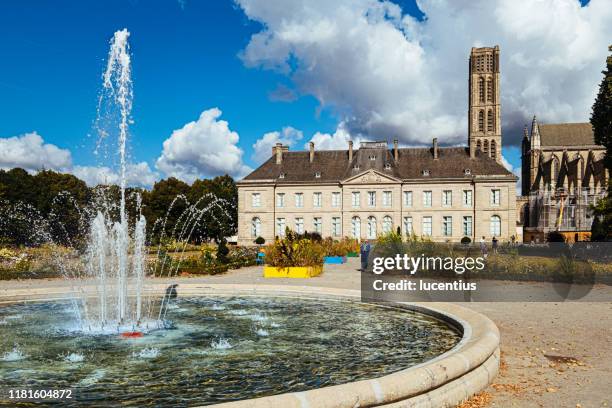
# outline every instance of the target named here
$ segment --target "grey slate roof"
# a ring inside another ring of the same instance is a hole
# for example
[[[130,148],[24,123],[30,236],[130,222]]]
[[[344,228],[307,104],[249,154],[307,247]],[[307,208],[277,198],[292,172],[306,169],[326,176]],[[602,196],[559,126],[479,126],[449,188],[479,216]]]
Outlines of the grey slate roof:
[[[539,127],[541,146],[566,146],[589,145],[595,145],[593,130],[590,123],[564,123],[562,124],[540,124]]]
[[[338,182],[372,169],[399,179],[465,178],[464,169],[470,169],[471,175],[482,176],[507,176],[514,177],[514,175],[493,159],[478,151],[474,159],[470,159],[468,149],[464,147],[439,147],[439,159],[433,159],[433,148],[400,148],[397,163],[393,157],[393,149],[375,149],[363,148],[354,150],[352,162],[348,161],[348,150],[326,150],[315,151],[313,163],[309,162],[309,151],[295,151],[283,152],[282,163],[277,165],[274,155],[242,180],[244,181],[273,180],[278,183],[293,183],[297,182],[318,183]],[[423,175],[423,170],[429,170],[430,176]],[[370,155],[376,155],[375,160],[370,160]],[[315,177],[316,172],[320,172],[320,178]],[[391,165],[390,169],[385,168],[386,163]],[[284,178],[279,178],[280,173],[284,173]],[[359,166],[358,170],[353,167]]]

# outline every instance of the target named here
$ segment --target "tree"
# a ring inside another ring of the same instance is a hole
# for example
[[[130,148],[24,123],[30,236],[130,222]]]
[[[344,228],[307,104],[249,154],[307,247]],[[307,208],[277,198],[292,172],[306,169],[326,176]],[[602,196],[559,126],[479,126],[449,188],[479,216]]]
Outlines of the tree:
[[[606,152],[605,165],[608,170],[612,170],[612,158],[611,154],[612,146],[612,54],[606,59],[606,69],[602,72],[604,77],[601,81],[598,94],[592,108],[592,113],[590,121],[592,125],[594,134],[595,142],[606,147]],[[612,46],[611,44],[608,49],[612,53]]]
[[[190,190],[189,197],[190,202],[197,205],[198,209],[206,209],[203,213],[201,218],[193,233],[193,237],[195,241],[214,240],[217,242],[226,237],[236,234],[237,226],[237,199],[238,195],[236,186],[233,178],[228,175],[218,176],[213,179],[196,180],[192,185]]]
[[[148,230],[154,234],[155,239],[160,238],[162,234],[168,238],[180,239],[181,225],[177,225],[179,219],[183,220],[185,218],[180,218],[187,208],[187,199],[190,189],[188,184],[173,177],[159,181],[154,185],[152,190],[143,195],[143,214],[147,220],[147,224],[152,228],[156,221],[160,220],[157,224],[155,230]]]
[[[591,119],[594,134],[595,142],[606,147],[605,161],[605,166],[609,173],[612,173],[612,63],[612,54],[606,59],[606,69],[602,72],[604,76],[600,84],[598,95],[593,105]],[[592,227],[592,238],[603,239],[608,239],[612,233],[612,180],[608,180],[608,195],[603,199],[593,208],[595,217]],[[612,46],[607,49],[612,53]]]
[[[77,246],[83,243],[84,238],[87,234],[84,210],[90,201],[91,193],[85,182],[70,174],[64,174],[49,170],[40,171],[33,177],[37,192],[35,205],[43,217],[47,219],[51,235],[54,242],[70,246]]]
[[[607,237],[607,234],[605,228],[603,224],[598,216],[595,216],[594,219],[591,229],[591,241],[597,242],[606,241]]]

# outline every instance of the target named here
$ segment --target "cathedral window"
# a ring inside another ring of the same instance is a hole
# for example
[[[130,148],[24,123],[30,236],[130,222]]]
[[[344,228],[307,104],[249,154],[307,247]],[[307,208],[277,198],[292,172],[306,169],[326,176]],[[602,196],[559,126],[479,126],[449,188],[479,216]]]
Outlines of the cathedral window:
[[[489,144],[488,140],[484,140],[483,151],[484,153],[488,155],[489,153]]]
[[[484,102],[485,100],[485,88],[484,90],[485,85],[485,81],[482,77],[478,79],[479,96],[479,100],[480,102]]]
[[[483,132],[484,130],[484,111],[482,110],[480,110],[478,116],[478,131]]]
[[[494,71],[493,70],[493,55],[487,55],[487,70],[490,72]]]
[[[553,164],[552,175],[552,181],[551,179],[552,184],[556,184],[557,181],[559,176],[559,160],[556,158],[554,158],[553,161],[552,166]]]
[[[497,156],[497,148],[495,140],[492,140],[490,146],[490,154],[492,158],[496,158]]]
[[[492,132],[494,131],[494,127],[493,112],[494,111],[490,110],[487,113],[487,131]]]
[[[481,142],[482,141],[478,140],[476,145],[476,149],[478,150],[482,150],[482,147]]]
[[[487,101],[489,102],[493,102],[493,81],[492,79],[488,79],[487,82]]]

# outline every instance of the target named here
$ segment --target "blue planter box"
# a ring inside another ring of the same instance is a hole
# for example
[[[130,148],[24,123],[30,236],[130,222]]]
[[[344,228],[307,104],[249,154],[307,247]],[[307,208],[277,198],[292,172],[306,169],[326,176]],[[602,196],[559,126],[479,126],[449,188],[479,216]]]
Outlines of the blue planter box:
[[[324,263],[327,264],[342,264],[346,262],[346,257],[342,256],[328,256],[324,257]]]

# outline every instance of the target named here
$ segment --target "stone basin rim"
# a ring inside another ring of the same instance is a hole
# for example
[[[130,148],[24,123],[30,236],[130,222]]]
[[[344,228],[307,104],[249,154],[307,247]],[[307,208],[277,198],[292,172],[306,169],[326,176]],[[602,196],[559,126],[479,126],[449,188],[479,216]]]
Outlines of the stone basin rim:
[[[456,405],[485,388],[492,381],[499,369],[500,353],[499,349],[500,337],[498,328],[488,317],[453,303],[432,302],[426,303],[394,302],[383,306],[406,309],[431,316],[448,324],[462,334],[461,340],[450,350],[430,360],[384,376],[315,389],[223,403],[207,406],[221,408],[269,408],[273,407],[294,408],[334,408],[373,407],[380,406],[392,408],[407,407],[439,407]],[[331,300],[360,301],[360,290],[310,286],[251,284],[209,284],[181,282],[179,286],[179,296],[265,296],[301,298],[317,298]],[[0,293],[0,304],[71,299],[73,291],[71,287],[41,287],[12,290],[8,296]],[[166,287],[168,283],[147,285],[147,290],[158,292]]]

